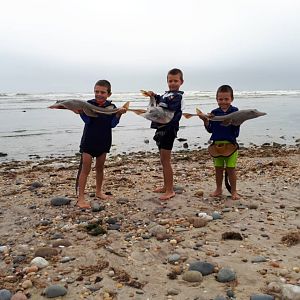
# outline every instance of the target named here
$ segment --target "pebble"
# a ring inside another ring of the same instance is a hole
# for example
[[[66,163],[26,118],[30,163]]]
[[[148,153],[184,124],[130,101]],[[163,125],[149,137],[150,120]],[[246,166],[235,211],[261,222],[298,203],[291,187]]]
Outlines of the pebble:
[[[204,276],[208,275],[213,273],[214,271],[215,266],[212,264],[208,262],[197,261],[190,264],[189,269],[191,271],[197,271],[201,273]]]
[[[57,240],[52,243],[52,247],[58,247],[60,246],[67,247],[71,246],[71,242],[67,240],[61,239],[62,240]]]
[[[183,280],[189,282],[201,282],[203,279],[202,274],[200,272],[196,271],[188,271],[184,273],[182,277]]]
[[[41,247],[43,248],[38,248],[35,253],[34,256],[37,257],[42,257],[47,258],[45,257],[50,257],[58,255],[58,253],[59,253],[57,249],[52,248],[48,247]]]
[[[12,295],[10,291],[5,289],[1,289],[0,292],[0,299],[3,300],[11,300]]]
[[[67,293],[67,289],[62,286],[58,285],[51,285],[45,289],[43,294],[48,298],[53,298],[66,295]]]
[[[11,300],[26,300],[29,298],[25,297],[27,296],[22,293],[22,292],[18,292],[12,296]]]
[[[229,268],[222,268],[218,273],[217,277],[217,281],[222,282],[228,282],[232,281],[236,279],[236,275],[235,271]]]
[[[153,226],[153,227],[149,229],[149,233],[153,236],[157,236],[158,234],[162,234],[162,235],[166,234],[166,228],[164,226],[160,225],[157,225]]]
[[[0,253],[4,253],[4,254],[9,252],[9,248],[6,246],[0,246]]]
[[[285,300],[300,300],[300,286],[293,285],[289,284],[284,284],[282,287],[282,299]]]
[[[180,294],[181,291],[178,289],[175,288],[171,288],[167,290],[167,296],[172,295],[176,295]]]
[[[92,212],[97,212],[105,210],[105,205],[95,202],[92,202],[91,204],[91,208]]]
[[[269,292],[273,292],[277,293],[281,292],[281,284],[276,282],[270,282],[267,287],[267,289]]]
[[[221,296],[219,295],[215,297],[214,300],[226,300],[228,299],[224,296]]]
[[[71,200],[71,199],[64,197],[54,197],[56,198],[52,198],[50,202],[52,206],[61,206],[70,204]]]
[[[253,263],[257,263],[266,262],[267,261],[266,257],[262,256],[257,256],[251,259],[252,264]]]
[[[222,219],[222,217],[221,213],[220,213],[216,211],[215,210],[212,214],[212,216],[213,220]]]
[[[179,254],[173,254],[168,257],[168,261],[170,264],[174,264],[174,263],[179,261],[181,257]]]
[[[33,285],[31,280],[25,280],[22,284],[22,288],[27,289],[27,288],[31,288]]]
[[[31,261],[31,265],[37,266],[40,269],[47,267],[49,264],[49,262],[45,259],[42,257],[36,257]]]
[[[267,294],[254,294],[250,296],[250,300],[274,300],[276,299],[272,296]]]

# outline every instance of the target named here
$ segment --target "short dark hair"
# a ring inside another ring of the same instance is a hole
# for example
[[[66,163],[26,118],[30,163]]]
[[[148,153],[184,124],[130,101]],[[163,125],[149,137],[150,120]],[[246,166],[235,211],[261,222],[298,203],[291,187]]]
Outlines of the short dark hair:
[[[167,76],[170,75],[178,75],[179,73],[181,81],[183,81],[183,73],[180,69],[174,68],[172,69],[168,72]]]
[[[234,99],[233,90],[231,86],[227,85],[223,85],[219,87],[216,93],[216,98],[218,97],[218,93],[221,92],[229,92],[232,98],[233,99]]]
[[[105,80],[98,80],[95,84],[95,86],[102,86],[106,87],[109,94],[111,93],[111,85],[109,81]]]

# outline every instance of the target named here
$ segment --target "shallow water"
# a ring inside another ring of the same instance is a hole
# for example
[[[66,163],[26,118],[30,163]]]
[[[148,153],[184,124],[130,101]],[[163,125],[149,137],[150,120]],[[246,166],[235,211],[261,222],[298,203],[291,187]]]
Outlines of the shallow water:
[[[93,98],[93,94],[73,93],[57,94],[53,93],[41,94],[10,94],[0,93],[0,152],[9,154],[4,157],[0,157],[0,161],[19,160],[27,159],[36,155],[42,157],[64,155],[74,155],[78,150],[83,127],[83,123],[79,116],[69,111],[63,110],[53,110],[46,108],[57,100],[76,99],[87,100]],[[234,105],[242,109],[255,108],[268,114],[259,118],[247,121],[242,125],[238,141],[246,146],[252,143],[258,145],[275,142],[283,144],[294,145],[300,137],[300,91],[244,91],[235,93]],[[113,131],[113,143],[111,154],[135,152],[140,151],[156,151],[156,146],[153,140],[154,130],[149,128],[151,122],[131,112],[127,112],[127,114],[122,116],[120,123]],[[182,116],[178,138],[186,139],[190,149],[205,147],[210,135],[205,130],[201,120],[196,117],[187,120]],[[204,92],[191,91],[184,94],[184,112],[195,112],[196,106],[204,112],[209,112],[216,107],[215,93],[210,91]],[[138,93],[120,93],[112,95],[111,99],[118,106],[123,105],[126,101],[130,101],[130,108],[145,108],[148,100]],[[183,149],[183,143],[176,140],[174,144],[174,150]]]

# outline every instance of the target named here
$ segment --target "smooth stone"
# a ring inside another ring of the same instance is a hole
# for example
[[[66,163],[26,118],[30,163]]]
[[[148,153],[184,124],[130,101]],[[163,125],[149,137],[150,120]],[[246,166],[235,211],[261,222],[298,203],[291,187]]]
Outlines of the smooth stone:
[[[47,247],[44,247],[37,249],[34,255],[36,257],[45,257],[43,258],[55,256],[59,254],[58,250],[53,248]]]
[[[214,300],[227,300],[227,298],[223,296],[219,296],[219,295],[215,297]]]
[[[275,300],[275,298],[273,296],[265,294],[255,294],[250,296],[250,300]]]
[[[97,203],[98,202],[94,202],[91,204],[91,208],[92,212],[97,212],[105,210],[105,205]]]
[[[222,217],[221,213],[217,212],[213,212],[212,214],[213,220],[222,219]]]
[[[33,182],[29,187],[28,189],[31,191],[35,190],[36,189],[44,186],[42,183],[38,182]]]
[[[52,247],[58,247],[60,246],[67,247],[71,246],[71,242],[67,240],[61,239],[63,240],[56,240],[52,243]]]
[[[167,290],[167,295],[178,295],[181,291],[179,289],[173,288],[171,288]]]
[[[253,263],[257,263],[266,262],[267,261],[266,257],[262,256],[257,256],[253,258],[252,258],[251,262]]]
[[[157,236],[158,234],[162,234],[162,235],[166,234],[166,228],[164,226],[160,225],[157,225],[153,226],[153,227],[149,229],[149,233],[153,236]]]
[[[54,206],[61,206],[65,205],[70,204],[71,201],[72,200],[65,197],[54,197],[56,198],[52,198],[51,201],[51,205]]]
[[[37,266],[40,270],[41,269],[48,266],[49,264],[49,262],[45,259],[42,257],[36,257],[31,261],[31,265]]]
[[[53,285],[51,286],[50,286],[45,289],[43,294],[48,298],[53,298],[66,295],[67,294],[67,290],[63,286],[57,285]]]
[[[178,254],[173,254],[168,257],[168,262],[171,263],[171,264],[176,262],[180,260],[181,256]]]
[[[300,300],[300,286],[293,285],[289,284],[284,284],[282,287],[282,299],[285,300]]]
[[[214,271],[215,266],[212,264],[208,262],[197,261],[190,264],[189,269],[191,271],[197,271],[201,273],[204,276],[208,275],[213,273]]]
[[[0,300],[11,300],[12,294],[9,290],[5,289],[1,289],[0,292]]]
[[[117,224],[108,224],[108,225],[107,229],[110,230],[119,230],[121,227],[121,225]]]
[[[201,282],[203,279],[203,277],[201,273],[197,271],[188,271],[184,273],[182,277],[183,280],[189,282]]]
[[[0,253],[8,253],[9,251],[8,247],[6,246],[0,246]]]
[[[12,296],[11,300],[26,300],[29,298],[25,297],[27,296],[22,293],[22,292],[18,292]]]
[[[230,212],[233,210],[230,208],[223,208],[222,211],[222,212],[226,213],[224,212]]]
[[[234,270],[227,268],[222,268],[219,272],[217,276],[217,281],[222,282],[228,282],[232,281],[236,279],[236,272],[235,274]]]

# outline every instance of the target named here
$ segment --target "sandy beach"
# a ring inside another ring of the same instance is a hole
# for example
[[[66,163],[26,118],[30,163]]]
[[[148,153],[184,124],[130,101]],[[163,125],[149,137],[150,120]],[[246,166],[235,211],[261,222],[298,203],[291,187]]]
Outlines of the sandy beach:
[[[242,197],[231,208],[224,205],[230,195],[224,189],[222,199],[209,197],[209,193],[214,190],[214,170],[211,159],[206,150],[180,151],[173,154],[173,161],[176,196],[169,201],[161,202],[152,190],[163,181],[158,154],[142,152],[111,157],[106,162],[104,191],[113,196],[107,201],[98,201],[95,197],[95,172],[90,173],[87,189],[87,198],[92,204],[92,210],[80,210],[75,205],[76,198],[74,186],[80,157],[62,157],[53,159],[5,162],[0,165],[0,289],[6,289],[12,293],[20,291],[30,299],[45,299],[50,296],[53,285],[59,285],[57,293],[63,295],[63,299],[176,299],[180,300],[239,299],[249,299],[258,294],[270,295],[280,300],[289,283],[294,288],[300,285],[300,201],[300,150],[298,146],[284,147],[269,147],[241,149],[238,164],[238,190]],[[36,257],[45,257],[45,265],[36,263],[31,261]],[[201,264],[207,266],[205,271],[190,271]]]

